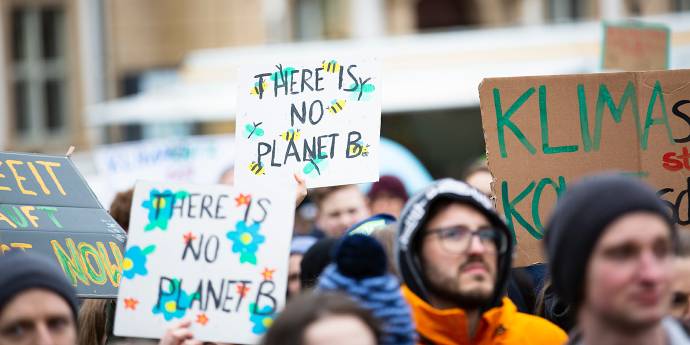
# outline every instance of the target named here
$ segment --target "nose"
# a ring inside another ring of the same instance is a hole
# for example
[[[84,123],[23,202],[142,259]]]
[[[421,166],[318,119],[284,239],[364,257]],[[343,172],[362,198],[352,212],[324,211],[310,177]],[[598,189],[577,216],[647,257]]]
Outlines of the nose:
[[[470,241],[468,250],[467,251],[468,254],[478,254],[476,255],[484,254],[486,250],[486,246],[482,243],[479,237],[475,234],[474,234],[470,237],[469,241]]]
[[[43,322],[42,322],[37,325],[36,330],[36,345],[54,345],[55,342],[54,342],[52,334],[48,326]]]
[[[643,283],[653,285],[661,283],[665,279],[669,279],[670,267],[667,263],[667,257],[660,257],[654,254],[652,250],[644,250],[640,259],[640,266],[638,272],[639,277]]]

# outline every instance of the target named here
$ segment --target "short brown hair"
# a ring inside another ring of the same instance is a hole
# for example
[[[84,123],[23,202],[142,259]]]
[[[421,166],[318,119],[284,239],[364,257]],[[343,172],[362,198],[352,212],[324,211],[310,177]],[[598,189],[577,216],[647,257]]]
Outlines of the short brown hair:
[[[353,187],[358,188],[355,184],[350,184],[348,185],[343,185],[324,187],[311,189],[309,192],[309,196],[316,206],[320,209],[323,202],[326,199],[332,194],[340,190]]]
[[[382,332],[380,322],[367,310],[362,307],[349,297],[340,293],[328,292],[308,292],[296,297],[287,304],[261,341],[261,345],[300,345],[304,343],[304,334],[309,326],[322,318],[335,315],[349,315],[355,317],[364,323],[372,332],[377,340],[381,337]]]
[[[126,232],[128,231],[130,218],[130,213],[132,202],[134,189],[132,188],[125,191],[117,193],[113,201],[110,206],[109,212],[111,216]]]

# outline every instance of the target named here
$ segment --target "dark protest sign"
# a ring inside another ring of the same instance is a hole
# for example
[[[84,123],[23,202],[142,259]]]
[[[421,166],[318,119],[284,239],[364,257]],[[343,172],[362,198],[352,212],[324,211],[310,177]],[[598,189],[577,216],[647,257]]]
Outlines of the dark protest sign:
[[[378,156],[381,114],[381,82],[379,78],[379,64],[374,58],[312,59],[299,62],[278,61],[274,64],[261,64],[243,67],[240,71],[236,137],[235,173],[236,185],[263,183],[269,180],[292,181],[294,172],[304,176],[308,188],[377,181],[379,176],[379,160]]]
[[[128,241],[123,263],[123,278],[119,293],[114,329],[117,335],[153,338],[160,338],[168,328],[184,319],[190,319],[194,322],[190,327],[196,339],[204,341],[255,344],[266,331],[285,302],[287,283],[289,250],[294,216],[295,190],[292,185],[281,186],[265,183],[247,188],[216,185],[198,185],[175,183],[156,183],[139,181],[136,186],[133,201]]]
[[[485,79],[480,86],[481,112],[486,141],[489,167],[495,178],[493,189],[496,196],[496,206],[505,217],[518,242],[516,266],[541,261],[543,228],[558,196],[564,193],[568,185],[583,176],[601,171],[615,170],[639,177],[656,188],[672,212],[676,222],[682,227],[690,226],[690,206],[688,202],[690,182],[690,94],[690,70],[666,71]]]
[[[115,297],[120,282],[122,255],[125,238],[124,232],[102,207],[68,157],[0,152],[0,256],[11,250],[35,251],[55,259],[81,297]]]
[[[602,46],[602,68],[609,70],[636,71],[659,70],[668,69],[670,52],[670,29],[662,24],[651,24],[635,22],[619,24],[604,24],[604,38]]]

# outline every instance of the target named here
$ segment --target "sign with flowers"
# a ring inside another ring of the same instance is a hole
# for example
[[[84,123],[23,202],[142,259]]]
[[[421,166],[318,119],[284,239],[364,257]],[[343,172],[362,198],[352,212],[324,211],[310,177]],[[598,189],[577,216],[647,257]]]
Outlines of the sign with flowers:
[[[290,239],[292,234],[295,201],[293,192],[267,184],[253,187],[249,190],[217,185],[186,185],[175,183],[159,183],[141,182],[136,185],[132,207],[128,241],[122,264],[122,278],[115,321],[115,334],[123,336],[158,338],[173,324],[183,320],[192,320],[195,338],[204,341],[239,343],[256,343],[269,327],[285,300]],[[270,192],[281,189],[281,193]]]

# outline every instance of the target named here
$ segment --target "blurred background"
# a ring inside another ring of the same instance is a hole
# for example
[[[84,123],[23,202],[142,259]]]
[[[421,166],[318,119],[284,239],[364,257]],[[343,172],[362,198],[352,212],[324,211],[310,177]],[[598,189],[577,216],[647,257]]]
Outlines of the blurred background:
[[[690,68],[690,0],[229,0],[0,0],[0,150],[64,154],[71,145],[77,147],[73,159],[106,206],[114,192],[143,177],[189,180],[193,182],[216,182],[231,166],[237,86],[236,69],[241,65],[280,55],[292,59],[307,56],[337,57],[365,53],[382,61],[382,136],[391,140],[390,146],[417,160],[420,179],[462,175],[464,170],[485,153],[477,87],[484,77],[601,72],[603,23],[632,19],[665,25],[671,30],[669,68]]]

